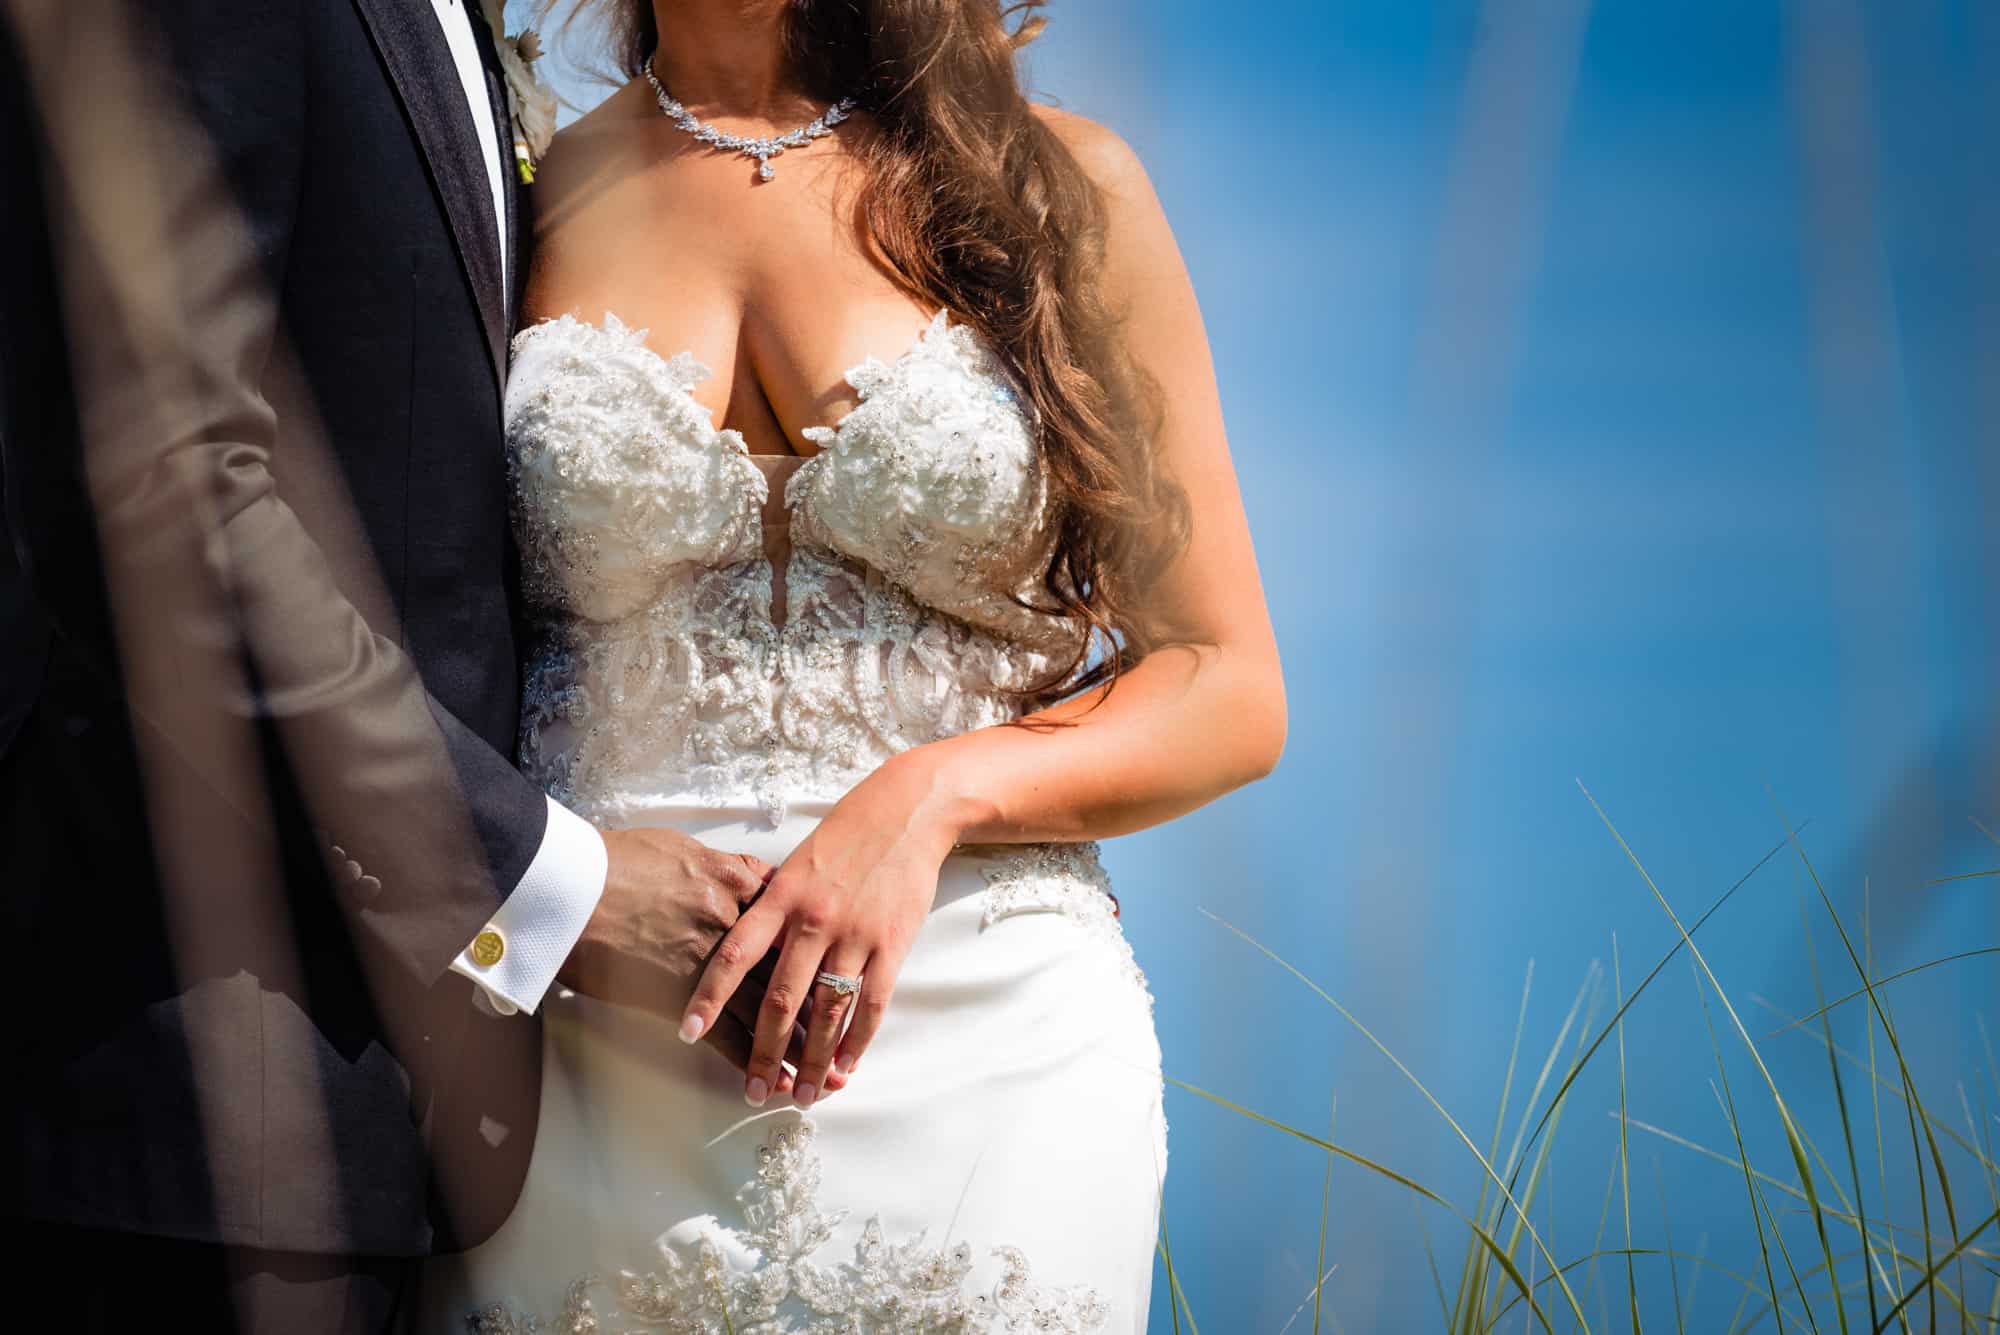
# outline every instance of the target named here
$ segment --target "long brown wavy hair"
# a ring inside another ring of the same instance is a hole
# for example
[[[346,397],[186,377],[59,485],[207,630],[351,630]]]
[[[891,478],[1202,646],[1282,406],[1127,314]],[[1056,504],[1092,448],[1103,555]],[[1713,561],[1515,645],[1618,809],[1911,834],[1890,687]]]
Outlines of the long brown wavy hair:
[[[827,103],[853,93],[879,130],[856,139],[864,163],[859,222],[893,272],[915,295],[973,325],[1005,359],[1026,391],[1038,424],[1040,459],[1049,487],[1051,544],[1036,606],[1079,623],[1076,654],[1027,694],[1046,700],[1109,680],[1155,646],[1158,617],[1147,609],[1146,587],[1185,545],[1189,524],[1186,494],[1155,465],[1154,440],[1160,419],[1157,389],[1129,358],[1100,282],[1106,216],[1098,190],[1067,146],[1024,98],[1016,54],[1044,30],[1040,0],[791,0],[784,15],[787,54],[802,89]],[[610,16],[614,57],[627,77],[637,77],[659,43],[651,0],[584,0]]]

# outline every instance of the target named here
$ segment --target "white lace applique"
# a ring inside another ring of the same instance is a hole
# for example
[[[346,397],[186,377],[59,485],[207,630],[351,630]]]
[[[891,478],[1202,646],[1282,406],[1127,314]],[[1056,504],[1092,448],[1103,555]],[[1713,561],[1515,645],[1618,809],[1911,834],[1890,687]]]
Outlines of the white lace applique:
[[[912,348],[890,364],[871,358],[846,376],[861,402],[834,427],[812,427],[801,434],[821,447],[786,487],[794,514],[794,541],[816,544],[878,568],[922,603],[1045,651],[1068,651],[1078,638],[1074,622],[1019,605],[1038,588],[1054,539],[1044,524],[1048,498],[1033,427],[1011,375],[969,325],[951,325],[941,311]]]
[[[689,354],[664,359],[613,315],[600,327],[564,316],[518,334],[507,396],[508,435],[526,598],[535,627],[524,683],[523,769],[583,816],[607,822],[664,800],[760,804],[775,824],[792,800],[835,799],[898,751],[1017,717],[1023,688],[1043,678],[1076,635],[1072,623],[1018,606],[1010,594],[1041,569],[1045,499],[1031,425],[1010,378],[972,331],[939,318],[900,359],[865,363],[849,377],[863,401],[836,426],[807,432],[823,449],[795,471],[785,491],[794,522],[783,625],[772,623],[772,572],[761,547],[766,482],[735,431],[719,430],[691,392],[708,374]]]
[[[749,561],[761,552],[760,508],[767,489],[738,432],[718,430],[691,391],[710,375],[690,354],[664,359],[645,345],[644,334],[609,316],[601,329],[566,317],[531,327],[516,337],[506,399],[507,440],[517,529],[523,560],[523,594],[532,609],[612,623],[647,609],[665,578],[691,564],[715,567]]]
[[[1023,914],[1055,912],[1068,917],[1116,952],[1130,979],[1145,997],[1149,1013],[1154,1003],[1147,980],[1121,927],[1108,875],[1101,863],[1099,846],[1095,841],[994,846],[992,863],[981,870],[987,885],[981,925],[983,931],[1006,919]]]
[[[1046,1290],[1035,1285],[1027,1258],[1017,1248],[996,1247],[1003,1273],[991,1290],[968,1290],[975,1255],[968,1244],[928,1248],[921,1235],[894,1244],[885,1239],[878,1220],[870,1219],[849,1261],[820,1258],[847,1211],[822,1211],[814,1124],[804,1120],[774,1129],[759,1150],[757,1175],[738,1192],[747,1229],[707,1229],[693,1244],[659,1241],[660,1265],[643,1275],[621,1270],[610,1285],[588,1276],[570,1285],[561,1315],[549,1324],[498,1305],[467,1316],[470,1335],[598,1335],[641,1330],[686,1335],[1012,1335],[1029,1332],[1082,1335],[1103,1329],[1109,1310],[1089,1287]],[[600,1316],[589,1294],[609,1288],[616,1311]]]

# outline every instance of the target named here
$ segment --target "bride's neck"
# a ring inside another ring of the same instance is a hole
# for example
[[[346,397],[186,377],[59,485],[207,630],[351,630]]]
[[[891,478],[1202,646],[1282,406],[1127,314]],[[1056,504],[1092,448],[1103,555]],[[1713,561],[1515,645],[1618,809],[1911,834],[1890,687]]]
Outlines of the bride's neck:
[[[783,19],[790,0],[652,0],[660,43],[654,62],[655,73],[677,99],[701,115],[780,120],[795,112],[807,96],[791,79],[783,48]]]

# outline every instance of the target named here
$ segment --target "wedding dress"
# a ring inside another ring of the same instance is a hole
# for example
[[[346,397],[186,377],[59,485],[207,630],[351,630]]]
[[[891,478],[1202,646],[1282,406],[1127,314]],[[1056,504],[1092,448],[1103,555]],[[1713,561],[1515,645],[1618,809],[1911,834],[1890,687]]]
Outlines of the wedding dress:
[[[544,1003],[546,1059],[539,1135],[519,1205],[503,1229],[475,1251],[429,1263],[420,1289],[423,1329],[499,1334],[658,1331],[731,1334],[1145,1330],[1165,1148],[1158,1047],[1146,985],[1123,938],[1094,845],[962,846],[943,865],[935,904],[900,974],[885,1024],[848,1087],[810,1109],[746,1106],[740,1073],[704,1045],[683,1046],[669,1022],[557,989]],[[849,372],[860,404],[835,424],[804,432],[819,450],[807,459],[754,456],[690,394],[707,373],[687,354],[664,359],[612,315],[599,326],[562,316],[518,335],[505,405],[526,598],[540,635],[526,673],[523,766],[557,798],[602,826],[673,826],[719,848],[781,862],[846,790],[898,750],[1013,718],[1022,706],[1009,689],[1034,681],[1074,645],[1072,624],[1020,605],[1047,560],[1046,495],[1027,406],[1001,362],[970,328],[939,315],[903,355]]]

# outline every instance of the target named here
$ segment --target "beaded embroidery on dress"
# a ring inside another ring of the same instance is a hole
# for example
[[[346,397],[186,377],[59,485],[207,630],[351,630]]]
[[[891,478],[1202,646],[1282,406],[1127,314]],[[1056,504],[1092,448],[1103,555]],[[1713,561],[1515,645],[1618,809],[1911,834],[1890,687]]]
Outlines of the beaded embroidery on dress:
[[[811,1121],[774,1129],[759,1149],[757,1175],[737,1193],[749,1229],[708,1231],[689,1244],[663,1238],[658,1245],[659,1267],[643,1275],[624,1270],[607,1283],[592,1275],[573,1281],[553,1326],[496,1304],[466,1318],[471,1335],[601,1335],[605,1320],[636,1320],[637,1328],[686,1335],[973,1335],[1027,1332],[1084,1335],[1103,1329],[1104,1303],[1088,1288],[1043,1290],[1034,1281],[1028,1259],[1015,1247],[995,1247],[1005,1271],[991,1291],[974,1292],[966,1284],[974,1264],[971,1246],[927,1247],[922,1235],[892,1244],[876,1219],[869,1219],[849,1261],[822,1255],[847,1210],[823,1211],[819,1199],[821,1173]],[[614,1316],[600,1315],[593,1292],[608,1293]],[[725,1249],[755,1258],[750,1266],[732,1267]]]
[[[544,1003],[543,1099],[529,1172],[511,1218],[478,1248],[426,1262],[419,1303],[425,1335],[616,1335],[656,1330],[686,1335],[1136,1335],[1145,1329],[1165,1142],[1158,1049],[1146,987],[1120,928],[1095,844],[969,845],[943,859],[936,900],[903,964],[890,1014],[850,1085],[773,1130],[743,1107],[741,1075],[703,1045],[682,1045],[667,1019],[556,990]],[[506,394],[508,449],[532,647],[524,675],[522,767],[555,797],[601,826],[677,827],[716,847],[781,863],[844,793],[899,751],[1017,717],[1024,687],[1075,652],[1074,624],[1032,605],[1052,540],[1031,412],[1007,369],[973,331],[940,315],[894,361],[867,360],[847,375],[859,403],[836,422],[801,433],[819,449],[778,485],[691,393],[708,373],[689,355],[661,356],[613,315],[597,325],[562,316],[519,333]]]
[[[612,315],[599,327],[561,316],[518,334],[508,393],[509,441],[527,601],[538,628],[526,675],[522,763],[553,794],[588,817],[617,817],[628,796],[680,792],[712,803],[751,797],[778,823],[789,799],[838,796],[898,750],[1016,717],[1019,689],[1041,678],[1078,635],[1067,620],[1023,605],[1047,561],[1046,496],[1030,423],[1010,375],[972,331],[939,315],[898,360],[865,362],[847,377],[862,401],[837,424],[802,433],[820,447],[785,487],[793,531],[785,622],[772,623],[772,572],[758,545],[766,484],[736,431],[717,428],[690,391],[709,374],[687,354],[664,359]]]
[[[997,848],[993,863],[982,871],[988,887],[981,927],[986,930],[1009,918],[1028,913],[1051,912],[1062,914],[1117,950],[1131,983],[1145,996],[1149,1010],[1153,1003],[1147,981],[1117,921],[1117,910],[1096,842],[1069,844],[1047,844]]]

